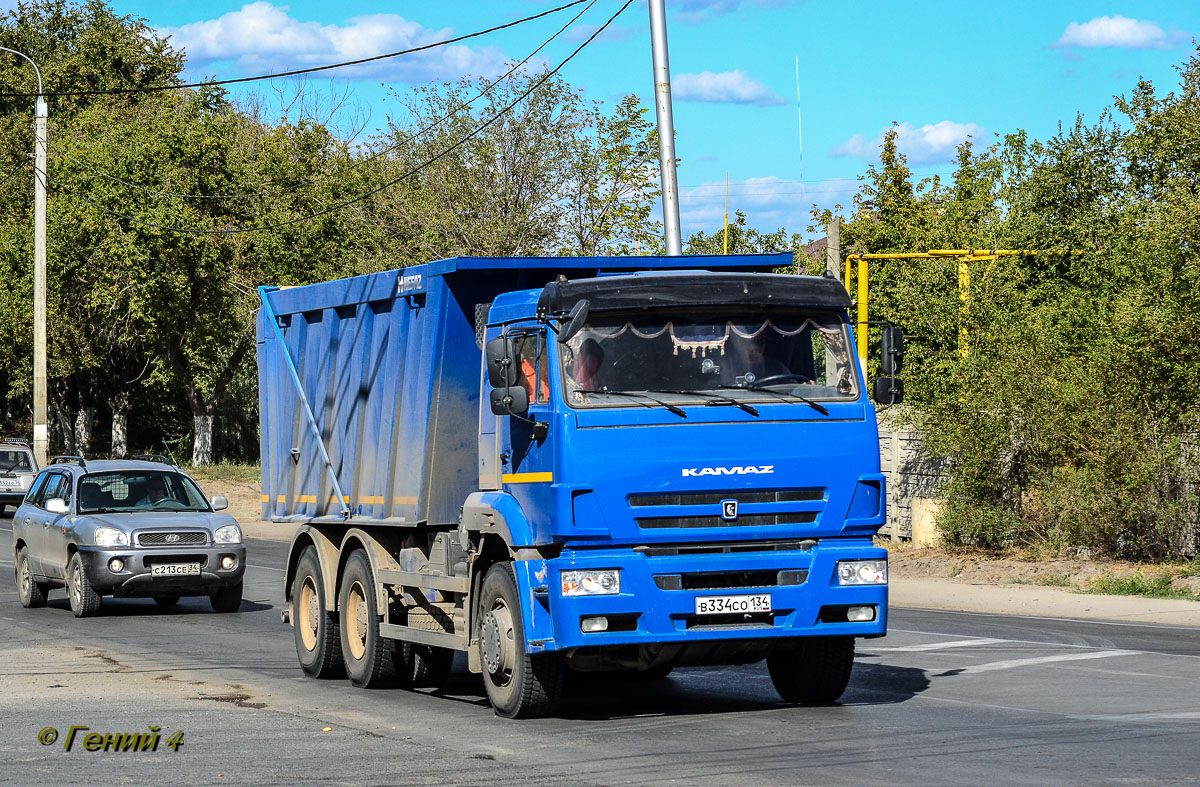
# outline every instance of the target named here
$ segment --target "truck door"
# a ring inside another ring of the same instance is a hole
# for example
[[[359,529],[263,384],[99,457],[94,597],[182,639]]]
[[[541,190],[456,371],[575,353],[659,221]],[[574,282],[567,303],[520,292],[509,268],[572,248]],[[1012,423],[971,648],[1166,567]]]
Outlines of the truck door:
[[[511,416],[502,417],[499,426],[502,451],[501,480],[504,488],[517,499],[540,541],[549,538],[552,507],[551,487],[554,467],[553,436],[549,434],[552,418],[549,349],[545,330],[540,328],[513,328],[510,332],[514,334],[521,358],[520,383],[528,392],[530,405],[524,420]]]

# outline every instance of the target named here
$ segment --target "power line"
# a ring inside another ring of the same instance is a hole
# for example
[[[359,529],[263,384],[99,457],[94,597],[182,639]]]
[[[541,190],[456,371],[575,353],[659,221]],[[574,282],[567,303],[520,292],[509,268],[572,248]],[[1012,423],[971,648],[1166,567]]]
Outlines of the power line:
[[[497,85],[511,76],[565,31],[600,0],[580,0],[589,4],[526,57],[511,67],[507,72],[486,85],[473,97],[412,134],[397,142],[354,162],[351,166],[358,166],[376,159],[425,134],[490,92]],[[327,181],[329,177],[313,179],[271,191],[247,192],[231,194],[201,195],[157,190],[119,178],[106,171],[91,166],[57,148],[53,148],[55,153],[85,170],[105,179],[151,195],[187,199],[235,199],[268,197],[291,192]]]
[[[0,185],[3,185],[21,170],[28,165],[28,161],[23,161],[2,177],[0,177]]]
[[[149,222],[107,208],[78,193],[48,175],[48,180],[58,188],[99,210],[112,216],[149,227],[183,234],[204,235],[232,235],[277,229],[323,216],[365,200],[410,177],[453,152],[508,113],[519,103],[544,84],[576,56],[609,26],[635,0],[626,0],[625,4],[565,59],[510,103],[453,145],[396,178],[359,196],[328,207],[314,213],[267,225],[216,230],[183,228]]]
[[[50,92],[40,94],[46,97],[133,94],[241,83],[294,76],[357,65],[419,52],[471,39],[509,28],[559,12],[588,1],[584,0],[575,1],[529,16],[483,30],[404,50],[360,59],[284,72],[239,78],[180,84],[118,89]],[[0,93],[0,98],[37,97],[38,93]]]

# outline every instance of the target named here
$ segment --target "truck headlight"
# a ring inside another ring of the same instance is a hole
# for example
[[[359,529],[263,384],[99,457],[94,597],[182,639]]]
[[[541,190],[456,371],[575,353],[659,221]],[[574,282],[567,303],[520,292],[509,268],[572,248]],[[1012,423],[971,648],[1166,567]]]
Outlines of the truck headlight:
[[[218,544],[234,544],[241,543],[242,539],[242,535],[240,529],[237,525],[228,525],[218,528],[214,533],[214,542]]]
[[[888,565],[886,558],[881,560],[868,560],[840,561],[837,566],[838,584],[843,586],[850,585],[887,585]]]
[[[620,569],[602,569],[600,570],[574,570],[561,572],[561,579],[562,596],[570,596],[610,595],[620,593]]]
[[[129,546],[130,542],[128,534],[118,529],[101,526],[97,526],[94,532],[94,541],[97,546],[107,547],[124,546]]]

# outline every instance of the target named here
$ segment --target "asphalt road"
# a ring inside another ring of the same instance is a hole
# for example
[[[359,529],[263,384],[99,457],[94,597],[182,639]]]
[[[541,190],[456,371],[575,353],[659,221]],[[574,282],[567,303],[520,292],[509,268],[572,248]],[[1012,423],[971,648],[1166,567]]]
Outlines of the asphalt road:
[[[304,679],[296,665],[291,628],[281,623],[283,542],[250,540],[245,603],[237,615],[212,615],[206,599],[185,599],[177,610],[161,611],[150,601],[105,599],[102,617],[76,620],[59,590],[40,611],[20,608],[13,581],[10,532],[0,525],[0,782],[47,784],[174,781],[248,783],[512,783],[861,784],[1020,784],[1195,783],[1200,775],[1200,629],[893,609],[887,638],[860,642],[855,672],[840,705],[799,709],[780,704],[763,666],[678,670],[667,679],[579,678],[556,718],[517,722],[496,719],[485,701],[481,682],[460,664],[443,691],[355,690],[345,682]],[[100,732],[136,733],[158,725],[162,738],[183,729],[184,746],[137,752],[92,752],[63,746],[72,724]],[[36,736],[46,726],[59,731],[55,744],[40,746]]]

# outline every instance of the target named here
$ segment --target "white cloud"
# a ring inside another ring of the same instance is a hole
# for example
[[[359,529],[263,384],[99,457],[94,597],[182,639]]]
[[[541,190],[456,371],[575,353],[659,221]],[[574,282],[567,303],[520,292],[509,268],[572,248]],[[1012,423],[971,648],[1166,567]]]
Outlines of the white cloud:
[[[612,23],[603,33],[596,37],[596,42],[613,42],[625,40],[636,34],[643,37],[648,35],[648,27],[644,25],[636,25],[624,26]],[[582,42],[587,40],[600,28],[600,24],[581,24],[573,27],[564,35],[565,39],[574,42]]]
[[[1152,22],[1115,15],[1097,17],[1083,23],[1071,21],[1053,46],[1068,48],[1087,48],[1108,47],[1138,49],[1155,49],[1170,48],[1179,44],[1187,39],[1187,34],[1177,30],[1169,34]]]
[[[848,207],[860,184],[854,179],[833,179],[810,183],[770,176],[731,181],[729,185],[729,212],[732,221],[736,210],[740,209],[746,214],[749,225],[767,233],[784,226],[790,233],[802,232],[810,221],[810,211],[814,203],[823,208],[840,204]],[[701,230],[710,233],[720,229],[724,221],[726,184],[723,180],[690,187],[680,186],[681,221],[684,237]]]
[[[454,37],[451,29],[427,30],[418,23],[394,14],[376,14],[349,19],[344,25],[326,25],[289,16],[286,8],[261,0],[216,18],[158,31],[171,37],[174,45],[186,48],[190,71],[217,61],[231,61],[243,72],[283,71],[375,56]],[[387,78],[413,82],[453,79],[467,73],[485,75],[498,73],[505,63],[502,51],[495,47],[475,49],[461,43],[330,72],[326,75],[344,78]]]
[[[911,164],[925,164],[951,161],[957,147],[969,137],[977,141],[984,139],[987,133],[986,129],[974,123],[961,123],[945,120],[935,124],[927,124],[917,129],[907,122],[894,127],[897,134],[896,144],[900,152],[904,153]],[[863,135],[856,135],[833,150],[831,155],[856,158],[872,162],[878,160],[886,129],[870,141]]]
[[[759,106],[769,106],[783,104],[784,100],[768,87],[754,80],[741,70],[717,73],[706,71],[699,74],[679,74],[672,77],[672,96],[678,100],[723,103],[753,104]]]
[[[743,0],[681,0],[671,6],[673,20],[685,24],[702,24],[706,22],[713,16],[719,16],[737,12],[742,5],[750,5],[761,8],[778,8],[797,4],[798,0],[752,0],[748,3]]]

